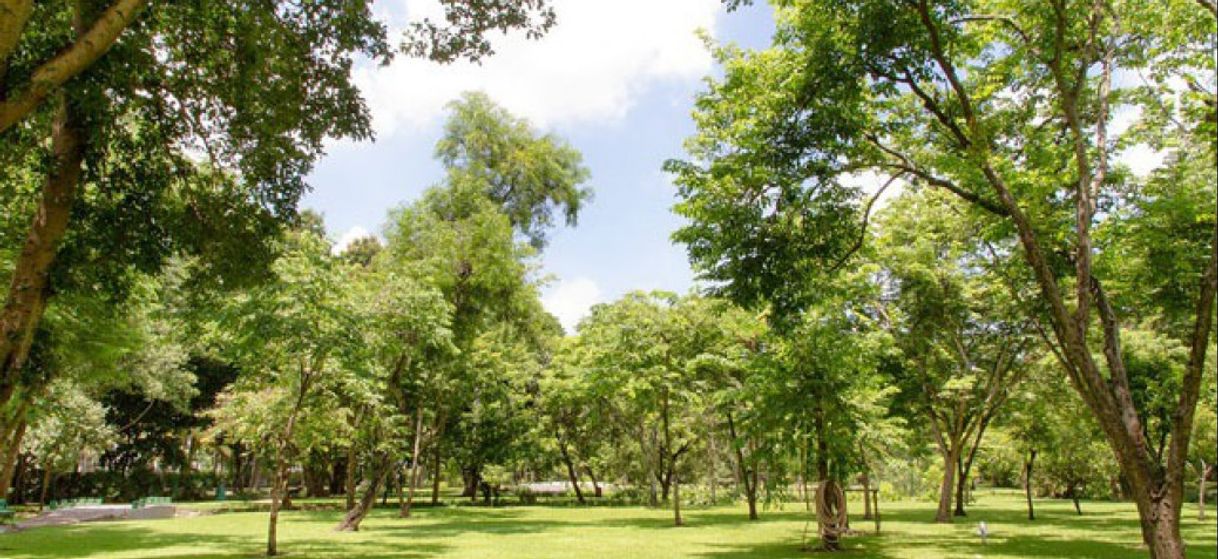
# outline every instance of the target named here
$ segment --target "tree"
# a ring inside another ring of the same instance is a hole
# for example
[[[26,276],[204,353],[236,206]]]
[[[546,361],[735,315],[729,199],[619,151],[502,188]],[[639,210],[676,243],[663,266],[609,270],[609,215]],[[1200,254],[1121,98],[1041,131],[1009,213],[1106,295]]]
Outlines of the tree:
[[[252,383],[261,393],[268,417],[259,425],[274,426],[268,442],[273,449],[274,470],[267,547],[267,556],[277,555],[277,520],[288,486],[288,466],[295,457],[297,429],[319,392],[339,382],[345,375],[369,375],[360,327],[363,321],[350,293],[344,290],[346,268],[330,255],[328,243],[309,231],[291,232],[285,237],[283,253],[274,263],[275,280],[243,292],[221,308],[218,340],[242,367],[245,383]]]
[[[448,184],[471,183],[500,208],[512,224],[537,250],[545,246],[547,229],[554,226],[553,210],[560,209],[567,225],[575,225],[581,207],[591,198],[591,190],[579,186],[589,178],[589,170],[582,164],[582,155],[554,134],[538,135],[527,121],[513,116],[482,93],[464,93],[461,98],[449,104],[450,115],[446,123],[443,137],[436,144],[435,155],[448,171]]]
[[[855,2],[778,2],[779,22],[774,48],[754,54],[722,49],[726,72],[698,102],[699,135],[689,142],[696,163],[676,164],[685,205],[692,209],[694,248],[724,267],[753,261],[745,256],[785,247],[782,222],[815,229],[814,240],[858,238],[854,221],[843,224],[813,211],[800,220],[789,200],[857,200],[857,191],[843,184],[848,179],[879,175],[880,186],[900,180],[948,192],[967,204],[969,217],[994,221],[986,236],[1009,241],[1037,295],[1025,306],[1041,323],[1052,352],[1106,435],[1138,506],[1143,538],[1153,558],[1184,556],[1179,524],[1184,469],[1214,317],[1218,272],[1213,164],[1218,102],[1213,91],[1214,60],[1205,47],[1214,40],[1214,11],[1183,0],[1168,3],[1055,1],[1047,4],[863,0]],[[1190,350],[1185,373],[1173,398],[1168,451],[1153,455],[1145,435],[1146,411],[1139,407],[1122,349],[1122,333],[1136,318],[1171,314],[1159,327]],[[1151,199],[1138,194],[1153,184],[1130,174],[1114,161],[1120,149],[1140,136],[1179,153],[1165,162],[1164,171],[1181,179],[1163,185]],[[1177,265],[1146,283],[1126,283],[1128,256],[1160,245],[1147,235],[1130,236],[1121,223],[1143,223],[1170,238]],[[1111,124],[1117,109],[1137,105],[1145,115],[1125,138],[1116,138]],[[777,230],[766,235],[741,234],[759,229],[712,226],[737,213]],[[1147,86],[1123,90],[1113,84],[1116,73],[1139,70],[1149,75]],[[791,192],[793,184],[808,195],[762,198],[761,193]],[[1178,287],[1175,298],[1160,297],[1165,283]],[[736,185],[748,185],[750,195],[730,195]],[[1140,219],[1107,208],[1135,208]],[[806,260],[826,252],[818,249],[799,252]]]
[[[890,331],[903,352],[905,363],[896,369],[898,381],[920,423],[927,424],[944,463],[936,522],[951,522],[953,494],[956,498],[954,516],[964,516],[964,489],[987,427],[1028,372],[1027,362],[1033,340],[1026,318],[1021,316],[1002,277],[990,269],[991,245],[979,241],[974,231],[953,212],[952,200],[943,201],[939,193],[929,191],[904,195],[884,210],[878,249],[893,301],[884,312]]]
[[[36,3],[31,0],[12,0],[0,5],[0,129],[4,179],[20,180],[12,216],[25,221],[0,318],[0,407],[12,399],[36,329],[51,298],[67,286],[52,280],[80,267],[121,283],[126,267],[154,270],[167,255],[182,253],[204,256],[203,262],[235,279],[254,279],[272,257],[269,241],[283,222],[291,221],[311,168],[328,137],[370,138],[369,114],[349,76],[357,56],[384,63],[392,57],[385,24],[373,17],[370,2],[243,2],[220,9],[208,2],[153,3],[131,0]],[[446,23],[419,22],[406,34],[404,51],[446,62],[465,56],[475,60],[492,52],[486,33],[521,28],[535,38],[555,23],[544,0],[498,0],[473,4],[443,1]],[[96,276],[78,285],[96,285]]]
[[[48,390],[47,399],[42,402],[25,445],[27,451],[36,456],[43,471],[40,508],[46,505],[50,487],[58,473],[76,467],[82,455],[89,452],[99,453],[113,441],[114,429],[105,422],[105,409],[76,386],[68,382],[55,382]]]

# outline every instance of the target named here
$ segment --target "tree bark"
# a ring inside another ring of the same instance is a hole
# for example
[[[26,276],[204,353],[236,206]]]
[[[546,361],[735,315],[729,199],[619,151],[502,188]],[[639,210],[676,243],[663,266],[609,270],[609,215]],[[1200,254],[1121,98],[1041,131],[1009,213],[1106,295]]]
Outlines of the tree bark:
[[[1029,453],[1024,465],[1024,485],[1028,515],[1028,520],[1035,520],[1035,516],[1032,495],[1032,478],[1034,463],[1037,454],[1037,450],[1031,450]]]
[[[593,485],[594,495],[597,499],[603,497],[603,492],[602,487],[593,469],[590,465],[585,465],[585,470],[588,474],[590,480]]]
[[[867,473],[863,473],[860,477],[861,484],[863,489],[864,501],[864,513],[863,520],[871,520],[873,516],[871,502],[870,479]]]
[[[6,131],[31,113],[49,96],[71,79],[85,71],[111,47],[125,28],[133,22],[145,5],[147,0],[116,0],[116,2],[98,16],[87,28],[83,25],[77,25],[77,40],[70,46],[34,69],[29,80],[10,91],[6,99],[0,100],[0,133]],[[8,43],[11,38],[5,37],[0,46]]]
[[[423,432],[422,425],[423,418],[421,407],[416,410],[416,422],[409,475],[407,479],[408,487],[406,488],[407,496],[399,511],[399,518],[409,518],[411,514],[411,510],[417,485],[419,480],[419,464],[421,457],[421,441]]]
[[[21,418],[13,435],[10,440],[3,456],[3,468],[0,472],[0,499],[5,499],[11,486],[16,468],[17,461],[28,423],[24,418]]]
[[[1206,512],[1205,494],[1207,489],[1207,481],[1210,474],[1214,467],[1212,464],[1208,464],[1203,460],[1201,460],[1201,475],[1199,479],[1198,486],[1199,491],[1198,498],[1198,519],[1204,521]]]
[[[375,503],[377,494],[393,467],[392,461],[387,453],[380,453],[375,461],[366,487],[356,506],[347,512],[342,521],[335,527],[335,531],[358,531],[361,523]]]
[[[739,482],[743,484],[748,508],[749,520],[759,520],[756,504],[757,500],[757,486],[756,467],[750,469],[746,464],[742,445],[738,438],[733,416],[729,411],[727,417],[729,432],[737,461],[737,475]]]
[[[674,525],[678,527],[685,525],[681,513],[681,503],[679,490],[680,486],[679,473],[674,472],[673,479],[673,499]]]
[[[43,465],[43,474],[42,485],[40,489],[39,508],[40,512],[46,507],[49,491],[49,487],[53,478],[52,469],[49,465]]]
[[[959,517],[967,516],[964,506],[966,486],[968,482],[968,476],[962,456],[957,459],[957,475],[955,495],[955,508],[953,515]]]
[[[271,503],[268,527],[268,536],[266,552],[267,556],[277,556],[277,522],[283,499],[286,494],[288,479],[287,471],[288,461],[287,454],[290,448],[295,426],[300,412],[308,395],[312,379],[312,373],[302,368],[300,381],[297,396],[277,445],[275,472],[271,490]]]
[[[560,434],[556,433],[561,456],[566,468],[570,482],[577,498],[577,501],[581,504],[586,504],[582,491],[579,485],[579,481],[575,467],[569,453],[565,442]]]
[[[952,523],[953,497],[955,487],[956,469],[960,459],[959,454],[960,450],[958,444],[953,444],[943,457],[944,465],[944,470],[935,522],[940,523]]]
[[[0,408],[9,402],[18,388],[21,371],[27,359],[35,331],[43,316],[50,293],[49,277],[59,247],[68,229],[72,205],[77,195],[85,150],[81,119],[69,98],[72,91],[68,91],[60,97],[51,138],[52,162],[37,208],[22,248],[15,263],[5,303],[0,312]]]

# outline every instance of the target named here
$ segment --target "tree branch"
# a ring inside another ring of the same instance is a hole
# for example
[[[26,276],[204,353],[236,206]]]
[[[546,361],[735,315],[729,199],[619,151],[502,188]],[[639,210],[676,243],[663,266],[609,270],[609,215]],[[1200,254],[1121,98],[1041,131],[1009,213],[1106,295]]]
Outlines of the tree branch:
[[[85,33],[69,47],[34,70],[28,82],[16,88],[11,96],[0,103],[0,133],[6,131],[39,106],[49,94],[72,78],[80,74],[104,54],[138,15],[148,0],[117,0],[114,4],[105,10]]]

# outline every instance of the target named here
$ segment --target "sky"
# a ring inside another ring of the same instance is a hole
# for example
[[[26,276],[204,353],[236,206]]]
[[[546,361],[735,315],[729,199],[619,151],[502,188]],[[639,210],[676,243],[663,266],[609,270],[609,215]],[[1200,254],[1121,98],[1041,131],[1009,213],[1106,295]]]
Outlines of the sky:
[[[773,27],[770,9],[763,1],[727,14],[719,0],[553,0],[558,24],[543,38],[532,42],[520,36],[495,37],[496,55],[480,64],[461,63],[444,66],[416,59],[399,59],[387,67],[367,65],[356,68],[355,77],[372,113],[376,142],[335,141],[309,178],[313,188],[304,205],[323,213],[331,238],[341,246],[355,238],[382,232],[388,210],[416,199],[424,189],[439,182],[444,173],[431,156],[445,117],[445,105],[464,91],[482,90],[516,115],[529,119],[539,132],[555,132],[583,153],[594,195],[574,226],[555,229],[540,261],[548,282],[542,290],[543,304],[570,332],[593,304],[612,301],[628,291],[660,289],[685,293],[695,282],[683,248],[670,242],[670,235],[681,223],[671,212],[675,191],[660,165],[667,159],[682,156],[682,141],[695,131],[690,117],[694,96],[704,88],[704,78],[717,72],[712,57],[697,32],[703,30],[718,43],[731,42],[754,48],[767,47]],[[397,29],[412,19],[440,13],[435,0],[397,0],[377,9]]]

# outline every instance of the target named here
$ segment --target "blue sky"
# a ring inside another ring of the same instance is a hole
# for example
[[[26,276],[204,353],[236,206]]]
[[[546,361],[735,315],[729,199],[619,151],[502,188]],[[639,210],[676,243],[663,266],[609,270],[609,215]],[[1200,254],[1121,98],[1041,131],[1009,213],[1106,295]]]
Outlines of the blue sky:
[[[497,41],[499,55],[479,65],[463,64],[443,68],[417,59],[398,61],[388,68],[360,67],[356,77],[372,109],[378,141],[371,143],[335,142],[309,179],[314,188],[304,204],[323,213],[331,236],[337,241],[369,232],[380,233],[388,210],[417,197],[423,189],[441,180],[442,172],[431,156],[444,117],[443,104],[465,90],[483,90],[516,114],[530,119],[539,130],[557,132],[584,154],[595,196],[575,227],[556,230],[542,260],[543,272],[554,277],[543,293],[543,302],[569,329],[594,303],[610,301],[633,289],[690,290],[694,280],[683,250],[668,239],[680,222],[669,210],[674,201],[672,186],[660,169],[664,160],[682,155],[681,142],[694,131],[690,117],[693,96],[703,87],[703,77],[717,71],[694,31],[704,29],[718,42],[732,42],[751,47],[765,47],[773,28],[770,8],[762,3],[727,14],[716,0],[554,0],[559,25],[546,38],[532,43],[514,36]],[[411,0],[384,8],[383,14],[396,28],[413,18],[436,13],[435,0]]]

